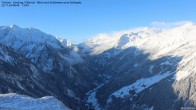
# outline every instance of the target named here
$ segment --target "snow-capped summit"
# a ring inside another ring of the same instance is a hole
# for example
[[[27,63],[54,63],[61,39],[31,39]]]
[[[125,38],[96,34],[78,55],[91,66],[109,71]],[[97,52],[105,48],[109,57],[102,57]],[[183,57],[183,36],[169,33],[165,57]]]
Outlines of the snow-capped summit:
[[[152,36],[161,32],[162,31],[161,29],[157,29],[153,28],[144,27],[142,28],[138,28],[130,30],[117,32],[110,34],[100,34],[83,43],[86,47],[91,48],[92,52],[92,54],[99,54],[105,51],[115,47],[119,48],[120,47],[125,49],[126,48],[126,44],[130,44],[128,43],[133,42],[139,41],[138,40],[143,38],[144,39],[148,37],[148,36]]]
[[[61,43],[64,47],[71,47],[72,46],[72,42],[70,40],[64,39],[57,37],[56,37]]]
[[[91,60],[91,65],[95,65],[100,71],[111,77],[111,80],[110,80],[97,89],[93,90],[93,92],[89,95],[90,103],[88,99],[87,101],[91,104],[96,108],[96,107],[101,105],[105,109],[116,109],[114,110],[123,109],[147,109],[152,108],[164,110],[177,110],[181,107],[196,107],[195,88],[196,81],[194,80],[196,76],[196,33],[196,25],[193,23],[187,23],[180,26],[172,28],[166,29],[143,28],[137,29],[137,31],[124,32],[120,34],[102,34],[86,42],[86,46],[90,48],[94,59]],[[118,107],[116,107],[115,103],[118,103]],[[106,98],[108,100],[103,100]],[[110,72],[112,75],[110,76]]]
[[[121,47],[125,45],[129,42],[130,42],[131,39],[130,38],[128,34],[126,34],[122,35],[122,36],[119,40],[117,46],[117,48],[123,48]]]
[[[168,55],[177,56],[183,56],[184,58],[180,64],[179,67],[184,66],[186,61],[187,62],[191,60],[192,63],[195,60],[190,58],[194,57],[196,44],[196,25],[193,23],[187,23],[180,26],[170,29],[165,29],[145,28],[139,28],[135,30],[131,30],[128,32],[121,32],[108,35],[109,34],[103,34],[96,36],[98,37],[93,38],[83,44],[87,47],[91,48],[91,53],[95,55],[98,54],[102,53],[113,48],[119,48],[124,50],[132,46],[137,47],[137,48],[145,51],[146,52],[151,54],[150,58],[155,59],[164,56]],[[184,70],[180,70],[176,75],[176,79],[179,80],[186,76],[191,72],[188,72],[183,74],[182,71],[186,71]],[[192,70],[196,71],[195,67],[190,65],[187,67],[192,67]],[[110,54],[107,51],[107,55]]]
[[[11,26],[4,26],[0,27],[0,43],[4,44],[13,48],[25,56],[33,62],[38,63],[40,68],[43,68],[44,71],[51,71],[53,67],[54,63],[53,63],[58,57],[62,59],[62,61],[67,62],[66,64],[61,62],[62,63],[60,67],[59,68],[63,69],[62,65],[72,64],[76,64],[81,62],[83,60],[77,52],[77,46],[72,44],[71,41],[65,39],[61,39],[56,37],[49,34],[47,34],[37,29],[33,28],[21,28],[18,26],[15,25]],[[57,52],[54,52],[58,50],[62,50]]]
[[[11,25],[10,28],[20,28],[20,27],[14,24],[15,25]]]
[[[116,32],[112,34],[101,34],[81,44],[72,44],[69,40],[61,39],[45,33],[33,28],[21,28],[17,26],[8,27],[4,26],[0,26],[0,81],[2,82],[0,86],[0,92],[6,93],[11,92],[15,92],[40,97],[48,95],[52,95],[56,97],[71,108],[76,109],[104,109],[108,110],[131,109],[145,109],[178,110],[182,107],[192,106],[195,107],[196,98],[195,89],[196,81],[194,80],[196,77],[196,25],[193,23],[188,23],[178,27],[163,29],[149,28],[145,27],[126,31]],[[38,99],[32,99],[33,102]],[[45,96],[46,99],[50,98]],[[86,103],[84,108],[84,102]],[[118,102],[118,108],[116,105]]]
[[[60,47],[58,43],[58,40],[53,36],[45,33],[37,29],[31,28],[20,28],[19,26],[13,25],[11,26],[9,28],[9,26],[1,28],[0,29],[0,42],[5,43],[8,45],[12,46],[14,48],[18,49],[23,45],[29,44],[30,43],[41,44],[45,44],[46,42],[56,48],[58,48]]]

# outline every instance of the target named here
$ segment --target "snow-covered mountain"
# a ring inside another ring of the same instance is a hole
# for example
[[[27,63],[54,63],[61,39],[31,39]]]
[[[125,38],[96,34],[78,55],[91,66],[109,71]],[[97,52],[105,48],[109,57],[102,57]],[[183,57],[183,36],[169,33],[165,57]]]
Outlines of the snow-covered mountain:
[[[71,51],[71,54],[75,54],[70,56],[69,53],[69,52],[60,53],[62,58],[66,60],[66,61],[70,63],[75,62],[80,62],[82,61],[81,57],[77,54],[76,49],[72,49],[77,47],[74,46],[70,44],[72,43],[68,40],[64,39],[60,39],[51,35],[45,33],[40,31],[40,30],[32,28],[21,28],[15,25],[11,26],[4,26],[0,27],[0,42],[9,46],[13,48],[18,51],[24,55],[33,62],[36,63],[38,63],[41,55],[42,54],[44,49],[47,50],[47,48],[54,49],[62,49],[66,48],[68,50],[66,51]],[[48,65],[46,66],[42,65],[39,66],[43,68],[45,68],[47,71],[47,66],[48,66],[52,65],[50,62],[47,62]],[[51,60],[53,59],[49,59],[47,60]]]
[[[122,51],[128,49],[126,48],[135,47],[145,52],[143,53],[149,53],[150,55],[150,59],[156,59],[161,57],[170,55],[173,56],[179,56],[183,57],[182,61],[181,61],[180,65],[183,66],[182,62],[183,63],[185,64],[191,60],[195,60],[192,58],[195,57],[196,41],[196,25],[192,23],[188,23],[176,28],[164,30],[148,28],[142,28],[134,30],[128,34],[123,33],[119,33],[112,35],[106,35],[105,39],[101,39],[104,37],[103,36],[99,36],[88,41],[84,43],[87,47],[92,48],[92,54],[104,54],[110,57],[111,56],[115,57],[114,56],[118,55]],[[176,74],[176,79],[179,80],[187,75],[192,72],[188,72],[185,76],[180,74],[182,73],[180,72]],[[112,50],[110,49],[115,49],[121,51],[119,52],[106,52]],[[190,65],[188,66],[189,68],[196,69]],[[104,45],[110,45],[105,47],[108,47],[104,49]],[[121,36],[118,35],[121,34]],[[103,41],[102,43],[100,42]]]
[[[90,54],[92,56],[89,62],[95,67],[108,78],[108,81],[101,87],[88,96],[91,100],[92,106],[107,109],[143,109],[149,109],[154,108],[155,110],[176,109],[180,109],[180,107],[192,106],[195,107],[195,87],[193,86],[196,82],[192,80],[195,78],[196,68],[195,64],[196,60],[196,49],[196,25],[193,23],[188,23],[176,28],[168,29],[138,28],[140,29],[132,30],[128,33],[115,33],[111,35],[100,35],[82,44],[91,49]],[[115,105],[118,104],[118,107]],[[94,96],[92,99],[92,95]]]
[[[85,63],[79,53],[77,46],[64,39],[62,42],[59,38],[49,35],[38,30],[33,28],[21,28],[15,25],[11,26],[4,26],[0,27],[0,59],[1,61],[0,66],[1,70],[0,73],[1,79],[0,92],[3,93],[18,92],[16,93],[24,94],[35,97],[42,97],[46,95],[51,96],[55,96],[60,100],[66,105],[73,109],[79,108],[81,106],[85,106],[81,104],[86,92],[96,86],[95,82],[99,82],[99,80],[91,70]],[[68,42],[65,46],[66,41]]]
[[[15,25],[11,26],[0,26],[0,50],[1,83],[0,87],[1,93],[9,93],[14,92],[29,95],[33,97],[54,96],[64,103],[67,106],[72,109],[88,109],[93,108],[97,110],[120,110],[118,109],[125,110],[129,109],[134,110],[138,109],[155,110],[177,110],[183,107],[196,107],[195,80],[196,74],[196,25],[193,23],[188,23],[181,26],[169,29],[158,29],[145,27],[132,30],[123,31],[110,34],[101,34],[85,42],[78,44],[71,43],[70,41],[49,35],[33,28],[21,28]]]

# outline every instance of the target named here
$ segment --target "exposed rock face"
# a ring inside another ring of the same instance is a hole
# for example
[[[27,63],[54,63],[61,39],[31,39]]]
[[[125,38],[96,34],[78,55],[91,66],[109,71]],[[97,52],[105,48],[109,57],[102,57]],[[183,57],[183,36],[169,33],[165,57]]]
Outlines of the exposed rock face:
[[[71,109],[84,109],[93,108],[97,110],[101,109],[108,110],[125,110],[129,109],[138,110],[144,109],[165,110],[178,110],[182,107],[196,107],[196,89],[195,85],[196,69],[195,61],[196,55],[196,25],[192,24],[188,24],[173,29],[163,30],[147,28],[136,29],[129,32],[123,32],[112,35],[101,35],[86,42],[79,44],[72,44],[70,41],[57,38],[51,35],[46,34],[34,28],[21,28],[17,26],[7,27],[0,27],[0,93],[8,93],[12,92],[29,95],[33,97],[54,96]]]

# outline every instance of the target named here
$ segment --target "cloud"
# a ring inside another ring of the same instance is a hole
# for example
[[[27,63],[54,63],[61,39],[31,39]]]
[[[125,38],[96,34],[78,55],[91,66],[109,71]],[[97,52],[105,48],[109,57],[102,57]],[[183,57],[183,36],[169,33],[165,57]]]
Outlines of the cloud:
[[[171,28],[181,26],[187,24],[192,24],[194,23],[190,21],[186,21],[174,22],[164,22],[154,21],[156,22],[152,22],[150,25],[151,27],[160,28]]]

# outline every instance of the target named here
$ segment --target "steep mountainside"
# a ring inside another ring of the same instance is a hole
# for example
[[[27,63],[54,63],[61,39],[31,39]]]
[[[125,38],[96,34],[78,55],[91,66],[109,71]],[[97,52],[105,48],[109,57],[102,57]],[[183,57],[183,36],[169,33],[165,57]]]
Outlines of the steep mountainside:
[[[102,109],[100,108],[117,110],[120,109],[146,109],[165,110],[180,109],[180,107],[184,107],[188,106],[191,107],[195,107],[195,81],[192,80],[195,78],[196,68],[195,64],[196,52],[196,25],[192,24],[186,24],[176,28],[164,30],[160,30],[148,28],[143,28],[138,30],[134,30],[129,34],[122,34],[120,37],[115,35],[107,35],[107,37],[99,36],[88,41],[81,45],[87,45],[84,49],[89,47],[91,49],[90,53],[91,57],[90,61],[91,65],[98,66],[98,70],[99,70],[109,79],[104,84],[89,95],[89,100],[86,101],[93,107],[97,109]]]
[[[134,110],[178,110],[182,107],[196,107],[196,86],[196,81],[194,80],[196,77],[196,25],[192,23],[188,23],[179,27],[168,29],[140,28],[133,30],[124,31],[110,35],[106,34],[102,34],[83,43],[77,44],[72,44],[70,41],[52,36],[33,28],[21,28],[15,25],[10,27],[4,26],[0,27],[0,69],[1,82],[0,89],[0,93],[18,93],[27,95],[38,98],[45,96],[54,96],[71,109],[88,109],[93,108],[97,110],[125,110],[129,109]]]
[[[66,42],[66,40],[61,41],[61,40],[51,35],[46,34],[36,29],[32,28],[21,28],[15,25],[10,27],[4,26],[0,27],[1,59],[1,88],[0,87],[1,93],[15,92],[28,95],[35,97],[41,97],[47,95],[51,95],[56,97],[60,100],[66,105],[74,109],[79,108],[84,105],[82,100],[85,98],[85,93],[97,86],[95,83],[99,83],[101,79],[96,76],[91,70],[91,69],[80,56],[77,51],[77,46],[71,44]]]

